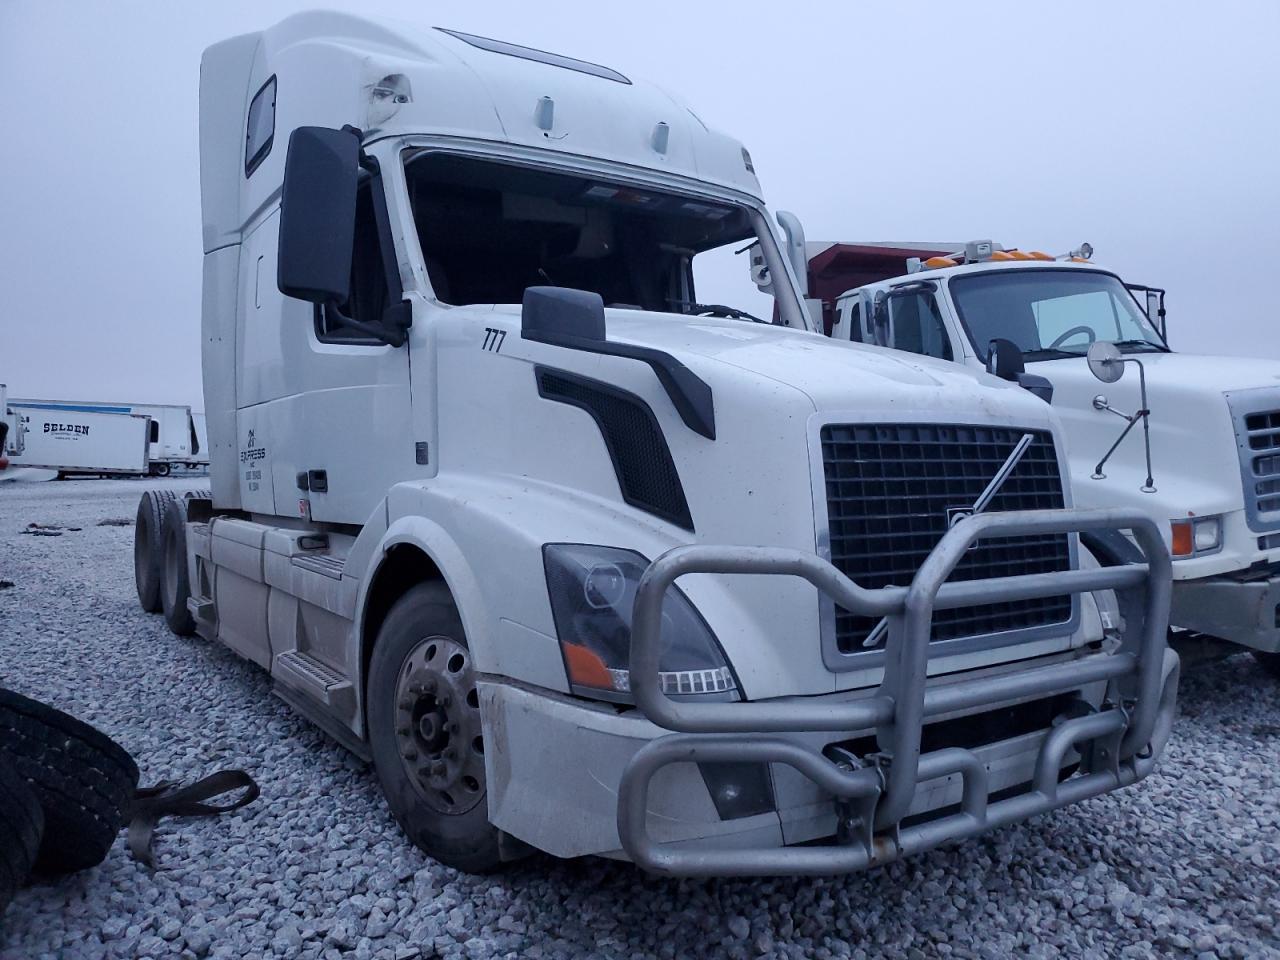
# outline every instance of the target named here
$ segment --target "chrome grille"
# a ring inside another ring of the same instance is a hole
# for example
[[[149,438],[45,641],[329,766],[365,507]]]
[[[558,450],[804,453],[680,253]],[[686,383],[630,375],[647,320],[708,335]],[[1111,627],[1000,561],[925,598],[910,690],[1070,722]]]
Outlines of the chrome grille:
[[[864,588],[909,584],[919,566],[949,528],[951,514],[971,508],[1025,434],[1034,436],[1029,448],[987,508],[991,512],[1064,507],[1062,484],[1052,433],[984,425],[894,423],[825,425],[821,434],[832,564]],[[983,539],[968,551],[952,577],[953,581],[1067,570],[1070,565],[1070,546],[1066,534]],[[940,641],[1048,626],[1069,621],[1074,609],[1070,596],[1020,600],[935,612],[933,640]],[[835,649],[846,655],[883,645],[883,633],[874,632],[878,621],[835,608]]]
[[[1232,414],[1240,460],[1243,495],[1247,521],[1252,531],[1263,532],[1280,528],[1280,392],[1266,388],[1227,393],[1227,401]]]

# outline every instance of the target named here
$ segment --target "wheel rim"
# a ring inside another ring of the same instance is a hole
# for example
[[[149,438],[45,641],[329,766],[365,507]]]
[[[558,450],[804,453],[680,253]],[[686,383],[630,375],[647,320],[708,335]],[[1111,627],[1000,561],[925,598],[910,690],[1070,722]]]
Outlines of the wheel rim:
[[[485,782],[483,747],[478,700],[468,649],[450,638],[435,635],[417,642],[402,664],[396,682],[395,730],[399,759],[416,792],[431,809],[444,815],[460,815],[475,807],[484,796]]]

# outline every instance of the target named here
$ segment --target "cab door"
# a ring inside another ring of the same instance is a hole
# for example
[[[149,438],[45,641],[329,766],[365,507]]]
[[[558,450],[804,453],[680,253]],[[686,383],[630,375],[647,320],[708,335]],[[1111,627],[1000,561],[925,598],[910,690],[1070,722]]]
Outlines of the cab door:
[[[873,342],[907,352],[949,361],[955,360],[962,355],[953,343],[951,329],[944,315],[936,283],[932,281],[911,281],[900,285],[885,285],[872,293],[873,308],[869,326]]]
[[[238,435],[242,502],[246,510],[339,523],[364,524],[393,483],[418,475],[411,430],[409,345],[391,346],[371,334],[401,291],[389,282],[388,259],[393,269],[396,259],[385,213],[385,188],[381,175],[365,170],[358,186],[350,293],[344,304],[319,305],[282,295],[276,284],[280,210],[276,209],[246,241],[241,273],[241,328],[238,343]]]

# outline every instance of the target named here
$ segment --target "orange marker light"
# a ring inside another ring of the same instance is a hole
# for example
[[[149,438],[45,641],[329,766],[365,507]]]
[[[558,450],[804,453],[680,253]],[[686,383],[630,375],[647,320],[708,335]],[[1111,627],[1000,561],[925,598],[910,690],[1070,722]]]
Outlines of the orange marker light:
[[[596,653],[579,644],[564,643],[563,647],[568,673],[571,681],[582,686],[612,690],[614,686],[612,676],[604,662]]]
[[[1194,551],[1193,524],[1189,521],[1171,521],[1172,539],[1171,552],[1173,556],[1178,557],[1190,556]]]
[[[928,269],[937,269],[957,266],[956,261],[948,257],[942,256],[934,256],[925,260],[923,266]]]
[[[993,251],[991,255],[991,260],[996,261],[1011,261],[1017,259],[1009,251]]]

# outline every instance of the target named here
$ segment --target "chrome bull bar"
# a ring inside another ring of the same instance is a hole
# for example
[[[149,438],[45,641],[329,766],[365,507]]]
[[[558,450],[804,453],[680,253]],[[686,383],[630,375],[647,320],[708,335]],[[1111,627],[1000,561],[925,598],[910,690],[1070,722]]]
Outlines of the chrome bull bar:
[[[644,870],[671,875],[830,874],[862,869],[1128,785],[1149,773],[1172,723],[1179,660],[1166,646],[1172,562],[1156,524],[1145,514],[1128,509],[1034,511],[975,515],[956,524],[938,543],[908,586],[865,590],[815,554],[783,548],[688,546],[670,550],[651,563],[638,586],[633,619],[630,680],[637,707],[656,725],[675,732],[648,742],[630,760],[619,785],[618,826],[623,849]],[[851,612],[888,618],[884,679],[873,697],[839,703],[797,700],[701,703],[671,701],[659,686],[663,594],[678,577],[693,573],[784,575],[801,577]],[[842,825],[836,843],[817,846],[734,849],[653,842],[647,827],[648,788],[657,771],[668,764],[719,761],[779,763],[791,766],[833,796]],[[1115,589],[1126,628],[1116,649],[1026,670],[928,687],[926,681],[934,609]],[[986,765],[971,749],[951,748],[920,754],[924,722],[948,713],[1072,691],[1097,681],[1108,683],[1104,709],[1056,722],[1041,741],[1030,790],[995,802],[989,799]],[[947,583],[966,550],[981,538],[1103,530],[1129,530],[1146,562],[1122,566]],[[862,766],[840,765],[813,749],[774,734],[825,732],[849,734],[874,729],[882,751]],[[901,824],[921,783],[954,773],[963,779],[960,812],[906,827]],[[1058,782],[1067,751],[1080,746],[1086,772]]]

